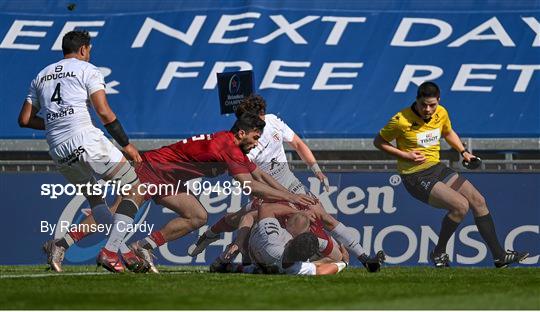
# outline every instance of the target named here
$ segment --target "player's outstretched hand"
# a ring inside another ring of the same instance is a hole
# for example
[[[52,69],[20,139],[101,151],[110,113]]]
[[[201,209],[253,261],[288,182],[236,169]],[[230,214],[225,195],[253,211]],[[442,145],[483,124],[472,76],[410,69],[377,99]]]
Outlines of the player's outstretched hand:
[[[299,212],[302,213],[306,215],[308,219],[312,222],[315,222],[317,218],[317,217],[316,213],[312,210],[303,210]]]
[[[137,163],[142,162],[142,158],[139,153],[139,152],[136,147],[132,144],[131,143],[127,145],[123,148],[123,149],[126,154],[128,159]]]
[[[227,246],[225,250],[221,256],[222,260],[227,261],[225,262],[230,262],[237,256],[240,251],[240,249],[238,245],[233,242]]]
[[[308,195],[300,194],[291,194],[291,198],[289,201],[294,204],[298,204],[306,206],[315,205],[318,201],[317,199]]]
[[[320,180],[323,185],[326,192],[328,192],[330,191],[329,186],[329,181],[327,177],[325,176],[323,172],[319,171],[318,170],[315,174],[316,177]]]

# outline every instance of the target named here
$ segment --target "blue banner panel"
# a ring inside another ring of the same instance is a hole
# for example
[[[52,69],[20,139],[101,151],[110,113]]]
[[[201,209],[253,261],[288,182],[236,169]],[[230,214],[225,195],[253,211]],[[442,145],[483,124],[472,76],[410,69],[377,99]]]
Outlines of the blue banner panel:
[[[387,173],[329,173],[331,188],[329,193],[324,192],[318,180],[303,171],[297,174],[313,194],[318,195],[326,210],[347,226],[353,227],[358,231],[363,247],[372,254],[379,249],[385,249],[388,265],[427,265],[429,252],[434,248],[444,211],[432,208],[412,198],[406,191],[398,175]],[[82,196],[56,195],[66,183],[60,175],[52,173],[26,174],[2,173],[0,177],[0,195],[3,200],[3,215],[0,233],[5,239],[3,243],[7,252],[0,254],[0,265],[23,264],[37,264],[46,262],[40,247],[47,239],[62,237],[61,227],[80,223],[88,211],[88,205]],[[496,224],[498,236],[505,249],[512,249],[530,252],[531,256],[522,265],[538,266],[540,251],[540,193],[540,174],[502,174],[477,173],[465,175],[484,195]],[[473,218],[470,213],[450,240],[447,250],[453,266],[492,266],[492,259],[474,224]],[[195,258],[187,256],[187,250],[206,229],[205,225],[200,230],[158,248],[157,263],[170,265],[179,264],[209,265],[232,240],[232,234],[228,233]],[[151,202],[146,202],[139,211],[137,218],[138,230],[129,236],[129,242],[141,238],[158,229],[176,216],[173,212]],[[197,197],[209,213],[209,224],[213,223],[226,213],[238,211],[247,200],[246,196],[228,196],[211,193]],[[105,244],[105,233],[101,232],[87,237],[67,251],[66,264],[94,263],[98,249]],[[225,179],[209,181],[215,185]],[[353,264],[360,264],[354,259]]]
[[[449,110],[455,130],[461,135],[477,137],[536,137],[540,135],[540,10],[536,1],[519,2],[496,9],[489,2],[467,1],[440,8],[403,5],[389,1],[387,5],[369,5],[366,0],[330,8],[326,1],[314,1],[299,10],[297,2],[262,5],[258,1],[201,3],[201,8],[194,7],[190,2],[165,9],[157,4],[145,11],[140,1],[133,8],[127,4],[124,14],[120,5],[110,4],[114,10],[107,11],[107,5],[94,5],[83,1],[79,9],[71,11],[50,1],[40,11],[16,9],[20,2],[15,5],[6,5],[0,14],[0,88],[2,111],[0,115],[0,136],[4,138],[22,137],[26,138],[43,137],[43,132],[19,128],[16,120],[30,82],[43,67],[61,58],[61,37],[72,28],[87,28],[94,38],[91,60],[104,73],[111,105],[131,137],[163,137],[180,138],[202,133],[208,133],[230,127],[233,118],[220,116],[215,74],[223,71],[254,70],[254,89],[268,100],[268,111],[281,116],[304,137],[371,137],[399,110],[410,105],[415,98],[416,86],[426,80],[435,80],[442,89],[441,103]]]

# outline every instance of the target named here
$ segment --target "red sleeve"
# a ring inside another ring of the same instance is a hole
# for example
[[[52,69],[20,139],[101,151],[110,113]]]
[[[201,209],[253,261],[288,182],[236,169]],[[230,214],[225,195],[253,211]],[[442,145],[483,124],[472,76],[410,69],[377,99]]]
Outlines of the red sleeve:
[[[250,173],[256,169],[256,165],[252,162],[249,159],[239,148],[235,146],[234,148],[230,148],[226,151],[224,151],[224,158],[228,168],[229,174],[232,176],[239,174]]]

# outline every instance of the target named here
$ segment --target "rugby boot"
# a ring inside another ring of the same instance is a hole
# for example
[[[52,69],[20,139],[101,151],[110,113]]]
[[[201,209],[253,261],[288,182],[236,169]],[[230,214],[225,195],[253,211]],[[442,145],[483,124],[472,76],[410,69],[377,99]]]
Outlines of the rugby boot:
[[[199,238],[195,244],[190,246],[188,250],[188,255],[192,257],[196,256],[200,253],[205,249],[206,249],[208,245],[220,239],[220,238],[219,234],[214,237],[209,237],[205,231]]]
[[[436,268],[439,268],[450,267],[449,262],[449,256],[448,254],[444,252],[437,254],[433,251],[430,254],[430,259],[433,263]]]
[[[144,259],[147,263],[148,267],[148,271],[152,273],[159,274],[159,270],[156,267],[154,263],[154,259],[157,257],[153,254],[153,251],[148,249],[143,248],[139,246],[138,242],[133,242],[129,247],[138,257]]]
[[[495,267],[500,268],[505,268],[509,266],[510,264],[514,263],[518,263],[525,259],[529,256],[529,253],[524,252],[520,252],[509,250],[507,250],[507,251],[502,258],[496,259],[495,258],[494,263]]]
[[[47,256],[47,261],[50,269],[56,272],[62,272],[62,261],[63,261],[66,249],[61,246],[57,246],[56,243],[58,240],[53,239],[46,242],[43,246],[43,250]]]
[[[116,273],[121,273],[125,271],[125,268],[122,262],[117,253],[108,250],[103,247],[98,254],[96,261],[98,267],[100,266],[111,272]]]

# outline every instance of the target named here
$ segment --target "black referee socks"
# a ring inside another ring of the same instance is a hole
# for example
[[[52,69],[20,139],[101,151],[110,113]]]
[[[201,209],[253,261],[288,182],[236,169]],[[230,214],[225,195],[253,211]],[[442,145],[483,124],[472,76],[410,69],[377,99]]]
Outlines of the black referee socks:
[[[438,241],[434,251],[434,253],[438,255],[446,252],[446,246],[448,241],[452,235],[456,230],[460,223],[458,223],[454,221],[449,218],[448,213],[443,219],[442,221],[441,228]]]
[[[479,217],[475,217],[475,222],[480,234],[484,240],[487,244],[494,258],[494,259],[498,259],[504,256],[505,252],[500,243],[497,237],[493,220],[489,212],[487,215]]]

